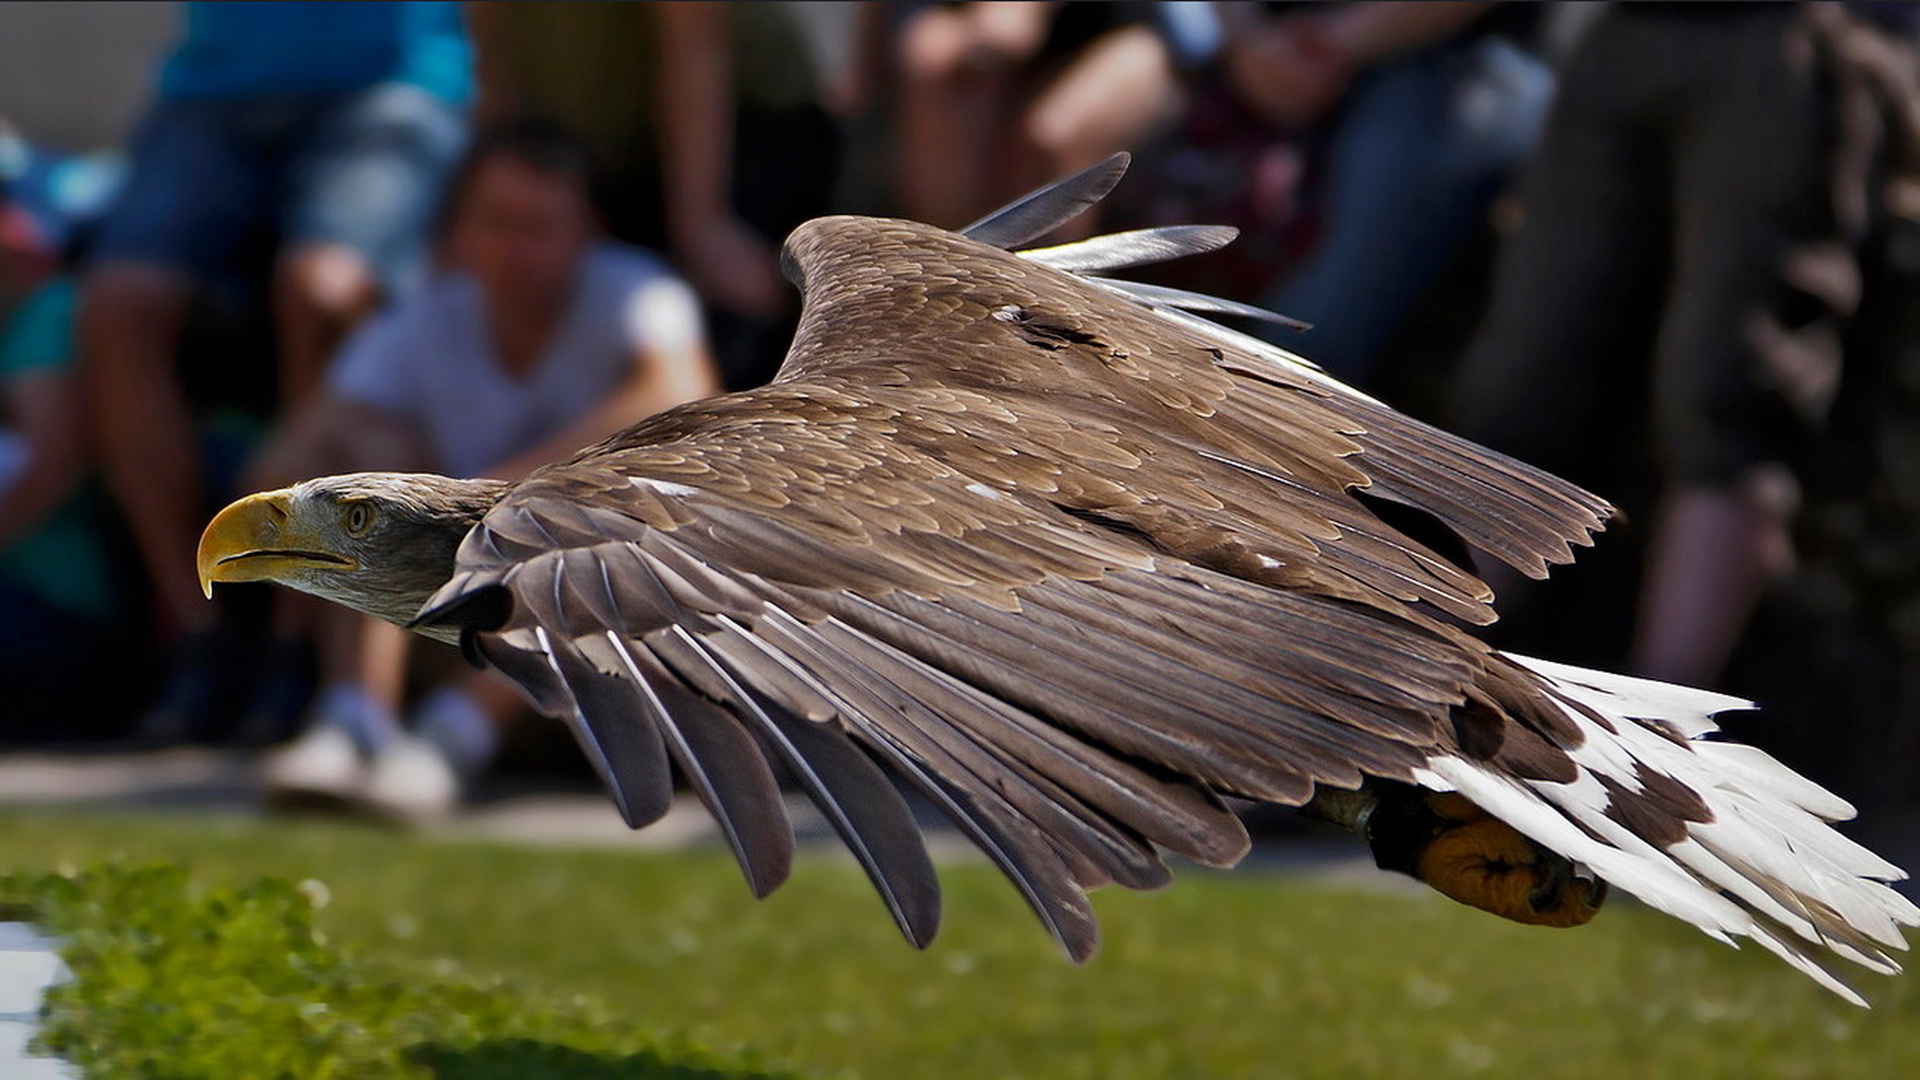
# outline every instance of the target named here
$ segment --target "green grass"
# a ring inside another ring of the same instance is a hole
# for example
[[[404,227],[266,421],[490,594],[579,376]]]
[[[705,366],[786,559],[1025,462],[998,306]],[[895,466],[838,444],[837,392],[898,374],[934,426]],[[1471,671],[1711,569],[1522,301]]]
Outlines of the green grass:
[[[902,944],[857,869],[835,857],[802,858],[792,882],[764,904],[752,902],[725,855],[546,851],[416,840],[342,827],[17,813],[0,814],[0,868],[37,872],[116,859],[181,863],[197,887],[271,903],[296,895],[289,886],[247,886],[261,877],[322,882],[330,901],[314,915],[328,957],[305,989],[261,974],[281,1003],[377,1012],[383,1039],[421,1075],[447,1080],[483,1077],[751,1077],[770,1071],[894,1080],[1364,1077],[1687,1078],[1873,1078],[1920,1075],[1920,995],[1911,979],[1861,978],[1875,1012],[1847,1007],[1753,948],[1737,953],[1652,913],[1618,905],[1578,932],[1514,927],[1431,896],[1367,895],[1265,876],[1182,872],[1173,888],[1155,894],[1099,893],[1106,945],[1094,962],[1078,968],[1061,958],[1005,884],[983,865],[948,868],[947,929],[925,955]],[[272,932],[240,936],[270,959],[301,953]],[[203,1033],[243,1045],[287,1038],[287,1029],[246,1030]],[[219,939],[204,905],[173,932]],[[164,1013],[168,985],[133,983]],[[235,1075],[178,1071],[102,1075]]]
[[[314,883],[267,879],[239,888],[196,888],[178,865],[105,866],[74,874],[16,875],[0,879],[0,895],[59,935],[72,976],[49,990],[40,1048],[77,1062],[93,1077],[315,1077],[403,1076],[498,1080],[514,1077],[644,1080],[775,1080],[749,1058],[718,1055],[667,1033],[640,1029],[579,997],[526,994],[505,981],[468,979],[443,964],[432,970],[368,957],[334,946],[314,925],[315,906],[325,891]]]

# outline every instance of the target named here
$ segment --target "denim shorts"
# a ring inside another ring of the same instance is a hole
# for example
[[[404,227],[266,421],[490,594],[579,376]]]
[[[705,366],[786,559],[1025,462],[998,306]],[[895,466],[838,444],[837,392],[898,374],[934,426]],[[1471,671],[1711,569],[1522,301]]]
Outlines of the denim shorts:
[[[429,223],[467,134],[461,109],[409,84],[385,83],[346,95],[257,97],[240,100],[159,100],[146,114],[133,136],[131,168],[122,195],[102,223],[93,256],[98,261],[135,262],[177,270],[203,282],[244,272],[244,252],[256,250],[264,229],[281,250],[315,244],[342,245],[361,254],[388,291],[403,289],[423,266]]]

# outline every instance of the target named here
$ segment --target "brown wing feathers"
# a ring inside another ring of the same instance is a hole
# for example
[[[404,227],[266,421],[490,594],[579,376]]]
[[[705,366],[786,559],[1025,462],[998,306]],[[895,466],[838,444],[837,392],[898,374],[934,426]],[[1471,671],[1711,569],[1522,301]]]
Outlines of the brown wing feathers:
[[[714,812],[757,894],[785,879],[793,843],[769,759],[793,772],[855,852],[910,940],[924,944],[938,923],[938,887],[910,813],[880,769],[884,765],[943,809],[1011,878],[1070,954],[1086,956],[1096,936],[1081,890],[1108,882],[1148,888],[1167,880],[1160,849],[1223,865],[1243,854],[1247,838],[1219,793],[1302,803],[1317,784],[1357,785],[1365,774],[1405,780],[1435,751],[1468,748],[1543,773],[1577,736],[1513,687],[1480,692],[1492,654],[1443,619],[1488,620],[1488,591],[1477,578],[1375,515],[1353,488],[1419,507],[1476,547],[1530,570],[1560,559],[1605,517],[1599,500],[1259,357],[1224,348],[1099,287],[965,239],[908,223],[833,218],[804,227],[789,245],[808,293],[801,333],[779,383],[659,416],[522,483],[467,540],[455,575],[426,616],[466,622],[470,645],[575,727],[633,825],[664,813],[670,761]],[[486,623],[474,596],[503,589],[513,601]]]

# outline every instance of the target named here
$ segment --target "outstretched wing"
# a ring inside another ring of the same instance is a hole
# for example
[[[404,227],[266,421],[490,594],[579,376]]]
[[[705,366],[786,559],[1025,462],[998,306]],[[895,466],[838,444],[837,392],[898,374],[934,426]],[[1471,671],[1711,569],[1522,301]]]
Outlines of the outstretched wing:
[[[674,766],[713,811],[756,893],[787,875],[793,845],[774,770],[790,771],[848,842],[909,939],[923,945],[938,926],[938,884],[895,778],[941,807],[1004,871],[1076,959],[1096,944],[1084,890],[1109,882],[1148,888],[1167,880],[1162,850],[1216,865],[1236,861],[1248,842],[1222,794],[1298,805],[1319,785],[1353,787],[1369,776],[1489,793],[1532,792],[1502,815],[1546,843],[1633,853],[1618,875],[1657,894],[1685,839],[1715,820],[1714,800],[1662,771],[1659,738],[1681,746],[1694,732],[1652,732],[1628,753],[1619,723],[1537,669],[1492,652],[1457,626],[1491,621],[1490,591],[1471,569],[1477,554],[1539,576],[1602,525],[1610,508],[1565,482],[1397,414],[1285,352],[1194,317],[1229,304],[1087,275],[1225,239],[1211,230],[1155,231],[1020,254],[909,222],[829,217],[796,230],[785,254],[807,297],[798,338],[774,385],[666,412],[521,483],[466,538],[455,573],[422,618],[463,627],[467,648],[520,683],[547,713],[569,720],[634,826],[665,812]],[[1111,186],[1111,169],[1069,180],[974,228],[990,240],[1021,243]],[[1884,967],[1885,918],[1862,940],[1790,887],[1770,919],[1818,943],[1840,935],[1856,957]],[[1712,932],[1763,935],[1745,909],[1693,918]],[[1841,856],[1866,878],[1884,868]]]
[[[711,412],[676,438],[578,462],[529,480],[470,535],[435,617],[490,627],[469,635],[470,648],[528,688],[545,712],[570,720],[635,827],[665,813],[672,761],[713,811],[756,892],[773,888],[786,874],[792,843],[769,763],[780,763],[806,787],[867,869],[907,936],[924,944],[938,923],[937,886],[905,804],[875,766],[884,765],[943,809],[1005,870],[1073,956],[1090,952],[1095,932],[1081,892],[1109,881],[1146,888],[1167,880],[1157,848],[1216,865],[1236,861],[1247,839],[1216,791],[1297,804],[1319,783],[1355,787],[1365,773],[1406,779],[1452,737],[1448,713],[1477,662],[1449,633],[1356,604],[1258,585],[1162,554],[1145,535],[1070,512],[1050,500],[977,481],[941,462],[793,398],[785,421],[727,425]],[[503,622],[488,623],[480,612],[501,594],[511,599]]]
[[[792,846],[770,763],[793,772],[849,842],[911,940],[926,942],[937,923],[937,886],[907,809],[876,762],[939,804],[1008,872],[1068,951],[1083,957],[1095,938],[1082,890],[1111,881],[1144,888],[1166,880],[1159,848],[1217,865],[1238,859],[1247,839],[1219,793],[1299,804],[1321,783],[1355,787],[1365,774],[1403,779],[1456,740],[1451,712],[1478,678],[1488,653],[1439,617],[1489,620],[1488,589],[1461,563],[1390,523],[1393,502],[1438,538],[1454,535],[1537,573],[1600,523],[1605,505],[1569,486],[1402,418],[1272,350],[1243,348],[1173,320],[1174,311],[1046,264],[1096,269],[1223,240],[1207,230],[1129,237],[1022,258],[967,238],[904,222],[838,217],[804,226],[787,248],[808,297],[800,335],[776,385],[666,413],[523,483],[470,536],[432,617],[476,625],[470,646],[574,726],[634,825],[664,813],[672,762],[713,810],[757,892],[785,876]],[[1051,227],[1044,197],[1017,209],[1009,237]],[[1071,182],[1055,190],[1071,204],[1087,196]]]

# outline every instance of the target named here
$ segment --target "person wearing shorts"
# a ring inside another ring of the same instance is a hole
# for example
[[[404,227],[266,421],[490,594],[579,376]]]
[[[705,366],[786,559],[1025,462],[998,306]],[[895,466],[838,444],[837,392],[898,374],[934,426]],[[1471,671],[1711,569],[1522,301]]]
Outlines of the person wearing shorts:
[[[1816,444],[1839,380],[1841,329],[1860,299],[1857,251],[1867,220],[1878,134],[1855,120],[1853,85],[1868,81],[1848,66],[1911,38],[1911,24],[1885,35],[1863,17],[1912,19],[1911,5],[1653,4],[1611,5],[1566,62],[1540,150],[1524,186],[1525,223],[1501,253],[1490,310],[1457,378],[1454,426],[1470,437],[1599,489],[1636,453],[1626,434],[1643,421],[1651,430],[1658,492],[1629,665],[1638,675],[1691,685],[1714,684],[1764,589],[1789,568],[1798,471]]]
[[[155,734],[192,734],[220,694],[210,665],[216,611],[199,596],[192,557],[206,493],[195,448],[193,408],[178,378],[178,348],[190,304],[199,290],[237,271],[240,258],[265,230],[275,238],[272,302],[281,409],[302,400],[318,386],[326,359],[347,329],[384,299],[400,291],[422,262],[429,217],[465,137],[464,104],[470,93],[470,62],[457,3],[334,3],[184,4],[185,33],[162,66],[156,97],[134,135],[126,192],[103,222],[82,291],[80,334],[92,418],[105,479],[123,511],[152,582],[164,629],[176,635],[171,669],[146,726]]]

